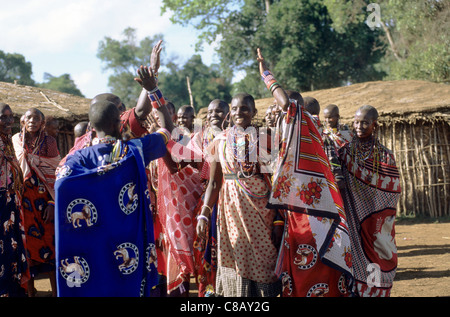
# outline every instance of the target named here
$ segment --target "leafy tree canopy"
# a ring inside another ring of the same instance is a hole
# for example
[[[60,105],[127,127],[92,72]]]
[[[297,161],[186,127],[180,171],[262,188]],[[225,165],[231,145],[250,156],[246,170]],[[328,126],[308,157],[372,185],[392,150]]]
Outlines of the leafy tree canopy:
[[[31,78],[32,72],[32,64],[26,61],[24,56],[20,54],[14,53],[6,53],[0,50],[0,81],[8,82],[12,83],[16,81],[18,84],[27,85],[33,86],[35,84],[33,79]]]
[[[188,86],[188,79],[192,94],[193,104],[196,109],[207,106],[211,100],[218,98],[230,100],[231,81],[223,77],[217,65],[207,66],[203,64],[200,55],[194,55],[181,67],[175,63],[174,58],[166,62],[163,51],[161,57],[161,67],[159,71],[159,78],[160,86],[166,98],[174,103],[177,108],[183,105],[191,103]],[[128,107],[133,107],[141,91],[141,87],[134,82],[137,67],[141,65],[150,65],[150,58],[153,46],[164,36],[160,35],[145,38],[138,43],[135,35],[136,29],[128,28],[123,32],[124,40],[118,40],[107,37],[100,43],[97,56],[105,63],[105,68],[113,72],[108,81],[113,93],[118,94]]]
[[[69,74],[64,74],[58,77],[56,77],[48,73],[44,73],[44,83],[38,84],[38,87],[40,87],[53,90],[71,94],[74,95],[84,97],[80,90],[79,90]]]
[[[371,29],[367,22],[371,13],[369,4],[373,2],[368,0],[300,0],[296,1],[284,0],[163,0],[162,12],[173,11],[172,21],[184,25],[190,24],[202,31],[198,44],[218,42],[220,46],[217,50],[223,71],[233,74],[239,71],[246,71],[247,75],[241,82],[236,83],[233,92],[245,89],[256,97],[268,96],[253,77],[257,70],[255,54],[257,46],[261,48],[272,69],[276,72],[278,80],[284,85],[292,89],[307,90],[339,86],[349,83],[385,79],[419,79],[448,83],[450,59],[448,52],[450,47],[449,32],[449,1],[435,0],[382,0],[376,2],[380,9],[377,13],[381,23]]]

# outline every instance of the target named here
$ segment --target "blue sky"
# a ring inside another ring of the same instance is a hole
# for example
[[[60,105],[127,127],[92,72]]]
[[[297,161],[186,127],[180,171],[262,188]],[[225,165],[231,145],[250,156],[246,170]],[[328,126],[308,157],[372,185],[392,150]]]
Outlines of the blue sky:
[[[108,74],[102,70],[102,63],[96,56],[99,42],[107,36],[120,40],[124,29],[128,27],[135,28],[138,41],[145,37],[161,33],[164,37],[165,54],[169,56],[176,55],[180,65],[184,64],[195,52],[194,46],[199,32],[192,28],[172,24],[169,19],[172,13],[168,12],[161,16],[160,12],[161,0],[65,0],[17,0],[11,1],[1,0],[0,19],[0,50],[9,53],[18,53],[23,55],[27,61],[32,63],[33,79],[37,82],[44,82],[43,75],[46,72],[56,77],[66,73],[70,74],[76,85],[87,98],[91,98],[100,93],[109,91],[107,86]],[[214,46],[206,46],[201,54],[203,62],[207,65],[218,62],[214,52]]]

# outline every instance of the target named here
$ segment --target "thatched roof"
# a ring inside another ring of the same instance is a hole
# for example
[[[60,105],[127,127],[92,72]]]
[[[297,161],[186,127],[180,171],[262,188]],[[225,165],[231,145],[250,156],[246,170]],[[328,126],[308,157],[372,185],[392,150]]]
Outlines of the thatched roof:
[[[388,120],[401,117],[404,120],[413,120],[420,118],[444,117],[446,121],[450,121],[450,85],[423,81],[409,80],[403,81],[379,81],[360,83],[342,87],[308,92],[301,92],[303,97],[308,96],[316,98],[319,102],[321,106],[321,110],[330,104],[335,104],[339,106],[341,118],[344,122],[348,122],[352,120],[357,109],[361,106],[367,104],[374,106],[378,111],[380,115],[380,120]],[[268,106],[272,104],[273,98],[256,100],[256,104],[259,114],[264,114]],[[319,118],[323,119],[322,114]]]
[[[30,108],[34,107],[39,109],[43,112],[45,116],[53,116],[60,119],[64,119],[68,121],[79,121],[88,119],[88,114],[90,99],[88,99],[73,95],[36,87],[26,86],[3,82],[0,82],[0,102],[6,103],[10,105],[15,115],[19,117],[23,114]]]

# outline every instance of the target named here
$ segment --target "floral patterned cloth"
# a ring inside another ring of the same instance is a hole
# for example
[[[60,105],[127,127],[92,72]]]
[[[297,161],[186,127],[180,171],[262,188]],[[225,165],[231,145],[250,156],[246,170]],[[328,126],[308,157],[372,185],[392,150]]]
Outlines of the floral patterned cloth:
[[[31,274],[35,275],[41,272],[47,272],[55,270],[55,233],[54,222],[45,222],[43,218],[44,212],[48,205],[49,201],[54,201],[54,185],[56,178],[55,171],[60,159],[59,153],[56,140],[41,130],[36,144],[34,148],[30,148],[24,143],[23,138],[24,132],[14,135],[13,140],[14,148],[24,176],[24,189],[22,199],[22,207],[23,211],[25,232],[27,241],[26,245]]]
[[[15,156],[10,134],[9,135],[0,134],[0,223],[2,226],[0,230],[0,297],[9,296],[23,296],[25,292],[26,286],[29,276],[29,272],[26,257],[26,243],[23,224],[23,214],[21,210],[22,176],[18,161]]]
[[[342,199],[326,155],[323,148],[323,141],[312,116],[301,107],[297,107],[296,101],[291,101],[291,105],[284,116],[280,130],[281,142],[281,147],[273,178],[273,189],[269,199],[268,207],[283,210],[287,213],[284,240],[279,256],[277,268],[277,274],[284,277],[285,282],[288,278],[293,288],[304,287],[292,267],[296,265],[292,252],[303,245],[316,249],[318,261],[328,266],[328,274],[335,275],[332,270],[337,270],[346,277],[348,284],[352,283],[352,263],[349,259],[350,251],[350,242]],[[299,222],[307,223],[308,227],[307,231],[295,230],[295,224]],[[334,293],[328,290],[321,293],[330,295]],[[333,286],[327,285],[329,290]],[[304,214],[309,215],[305,219]]]

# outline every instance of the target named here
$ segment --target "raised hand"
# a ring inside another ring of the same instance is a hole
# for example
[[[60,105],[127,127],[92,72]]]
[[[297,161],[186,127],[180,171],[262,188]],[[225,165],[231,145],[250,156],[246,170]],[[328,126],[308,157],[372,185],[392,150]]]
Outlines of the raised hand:
[[[261,49],[259,48],[257,48],[257,60],[259,64],[260,75],[261,74],[262,75],[265,70],[269,70],[268,69],[265,63],[264,57],[262,56]]]
[[[150,64],[152,69],[155,74],[158,72],[160,65],[160,53],[162,49],[161,44],[162,44],[162,40],[160,40],[153,48],[150,60]]]
[[[152,71],[151,67],[145,67],[141,65],[137,70],[137,74],[139,75],[139,78],[134,78],[135,81],[139,83],[142,87],[148,91],[153,91],[156,87],[156,80]]]

